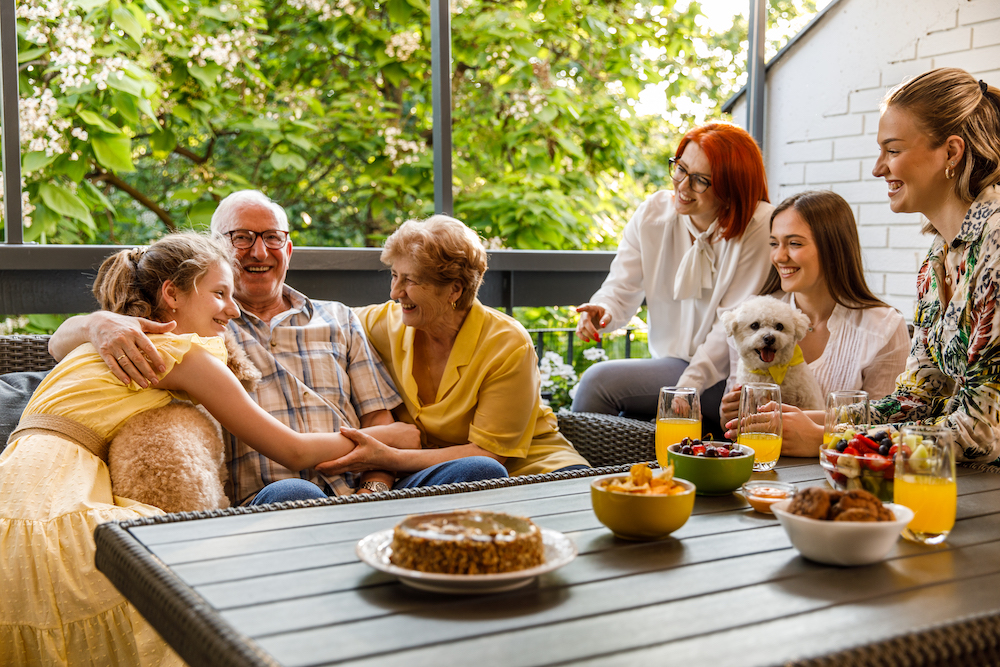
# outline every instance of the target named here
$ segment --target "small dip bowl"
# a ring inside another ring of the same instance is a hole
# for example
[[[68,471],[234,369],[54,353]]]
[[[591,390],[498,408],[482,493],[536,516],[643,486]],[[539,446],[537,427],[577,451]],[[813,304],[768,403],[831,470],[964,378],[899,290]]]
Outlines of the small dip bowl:
[[[765,514],[773,514],[771,506],[778,502],[792,497],[798,489],[792,484],[777,481],[761,480],[746,481],[742,486],[742,492],[747,501],[755,511]]]

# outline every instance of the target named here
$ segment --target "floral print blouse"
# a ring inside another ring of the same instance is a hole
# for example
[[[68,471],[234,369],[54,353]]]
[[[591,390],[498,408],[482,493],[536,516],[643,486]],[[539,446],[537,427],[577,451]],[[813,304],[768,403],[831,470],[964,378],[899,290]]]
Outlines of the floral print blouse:
[[[971,206],[955,239],[948,245],[940,234],[936,236],[917,277],[917,304],[914,319],[914,333],[905,371],[898,377],[895,392],[872,404],[873,423],[915,422],[947,425],[953,432],[960,459],[989,461],[1000,456],[1000,310],[996,301],[1000,290],[1000,185],[986,189]],[[945,289],[950,286],[953,291],[950,302],[945,299]]]

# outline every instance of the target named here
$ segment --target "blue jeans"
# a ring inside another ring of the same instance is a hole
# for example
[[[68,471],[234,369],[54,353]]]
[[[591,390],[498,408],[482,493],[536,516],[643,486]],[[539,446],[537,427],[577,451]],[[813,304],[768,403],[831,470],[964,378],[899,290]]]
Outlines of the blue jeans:
[[[393,489],[410,488],[464,482],[470,482],[507,477],[507,472],[503,465],[494,459],[483,456],[474,456],[440,463],[402,478],[393,485]],[[326,498],[326,494],[316,485],[309,481],[297,478],[290,478],[271,483],[264,487],[248,505],[256,505]]]

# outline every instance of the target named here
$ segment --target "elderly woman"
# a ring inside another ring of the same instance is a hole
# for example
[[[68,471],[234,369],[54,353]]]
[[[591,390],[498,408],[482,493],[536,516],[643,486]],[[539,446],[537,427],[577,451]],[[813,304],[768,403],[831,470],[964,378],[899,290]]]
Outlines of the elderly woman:
[[[952,430],[963,459],[989,461],[1000,455],[1000,319],[997,297],[1000,286],[1000,142],[1000,90],[956,67],[931,70],[891,90],[883,102],[877,138],[881,153],[871,173],[886,180],[890,207],[895,212],[921,213],[929,220],[923,231],[934,233],[933,241],[917,277],[917,303],[910,355],[892,394],[872,404],[873,422],[918,422],[942,424]]]
[[[682,138],[670,166],[673,189],[656,192],[639,207],[627,225],[607,279],[587,304],[581,305],[577,334],[583,341],[600,340],[600,330],[612,330],[627,325],[645,298],[649,314],[649,347],[653,358],[611,361],[591,366],[583,376],[572,406],[575,411],[613,413],[647,419],[655,415],[659,389],[667,385],[690,386],[701,391],[704,430],[722,434],[716,418],[730,366],[726,334],[718,317],[719,311],[735,307],[762,288],[769,269],[769,220],[774,207],[769,204],[762,154],[753,139],[742,128],[724,123],[712,123],[691,130]]]
[[[340,459],[318,467],[326,473],[380,469],[405,475],[442,462],[472,456],[487,456],[503,463],[511,476],[587,467],[587,463],[558,431],[553,411],[541,402],[538,361],[530,336],[517,321],[480,303],[476,295],[487,267],[487,254],[477,234],[455,218],[437,215],[423,222],[407,221],[387,240],[381,259],[392,268],[391,301],[361,309],[359,315],[371,343],[386,364],[405,404],[395,412],[398,419],[415,424],[421,432],[423,449],[401,452],[357,431],[342,430],[359,445]]]

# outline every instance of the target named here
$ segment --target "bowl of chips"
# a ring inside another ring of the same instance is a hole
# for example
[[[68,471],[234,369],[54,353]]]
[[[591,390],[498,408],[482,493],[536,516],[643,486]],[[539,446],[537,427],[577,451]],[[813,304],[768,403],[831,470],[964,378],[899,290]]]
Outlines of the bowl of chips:
[[[645,464],[635,464],[628,475],[619,475],[596,478],[591,485],[591,498],[594,511],[598,519],[618,537],[631,540],[656,540],[665,537],[685,524],[692,513],[695,495],[695,485],[688,481],[673,477],[673,469],[669,466],[656,474]]]

